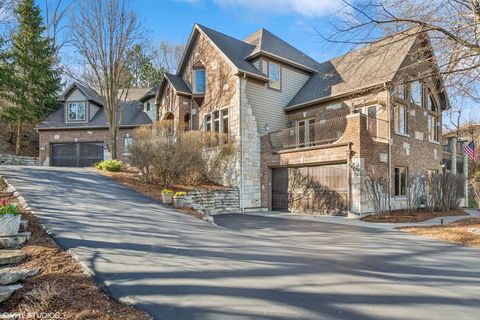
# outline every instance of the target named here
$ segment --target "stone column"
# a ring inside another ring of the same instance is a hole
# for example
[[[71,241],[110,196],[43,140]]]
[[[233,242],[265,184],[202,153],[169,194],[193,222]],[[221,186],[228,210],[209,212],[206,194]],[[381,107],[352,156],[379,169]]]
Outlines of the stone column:
[[[451,171],[453,174],[457,174],[457,139],[456,137],[452,137],[449,142],[450,142],[451,160]]]

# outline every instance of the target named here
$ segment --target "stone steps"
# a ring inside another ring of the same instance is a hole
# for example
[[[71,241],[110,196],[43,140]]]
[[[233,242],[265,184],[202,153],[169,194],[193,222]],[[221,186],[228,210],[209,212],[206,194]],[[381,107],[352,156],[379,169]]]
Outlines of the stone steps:
[[[17,284],[14,285],[0,286],[0,303],[6,300],[17,290],[23,287],[21,286],[23,285]]]
[[[28,228],[28,220],[21,220],[20,225],[20,231],[26,232]]]
[[[19,263],[25,259],[26,255],[20,250],[0,250],[0,266]]]
[[[31,232],[21,232],[14,236],[6,237],[0,237],[0,249],[11,249],[18,248],[23,245],[26,241],[30,240],[31,236]]]
[[[27,278],[28,277],[36,275],[40,270],[39,268],[31,269],[26,269],[11,267],[7,267],[5,268],[1,268],[0,271],[0,285],[6,285],[13,284],[19,281],[21,281]]]

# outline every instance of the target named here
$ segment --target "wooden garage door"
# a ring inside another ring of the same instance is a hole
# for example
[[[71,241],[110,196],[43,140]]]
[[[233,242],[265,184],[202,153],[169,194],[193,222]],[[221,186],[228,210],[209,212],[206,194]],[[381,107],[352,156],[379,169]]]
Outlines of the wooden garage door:
[[[288,208],[288,210],[293,212],[314,213],[333,213],[347,210],[348,181],[346,164],[331,165],[278,169],[272,169],[272,209],[276,210]]]
[[[104,148],[102,142],[87,142],[83,143],[56,143],[51,145],[51,166],[72,167],[86,167],[91,166],[95,163],[104,159],[103,152]]]

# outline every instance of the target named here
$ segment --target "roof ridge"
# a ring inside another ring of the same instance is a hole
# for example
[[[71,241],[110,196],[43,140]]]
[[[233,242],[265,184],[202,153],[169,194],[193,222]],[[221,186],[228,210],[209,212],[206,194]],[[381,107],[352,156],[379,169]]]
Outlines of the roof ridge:
[[[234,40],[240,42],[245,43],[243,44],[254,46],[252,45],[234,37],[226,34],[222,32],[216,30],[205,26],[200,24],[196,23],[197,26],[201,28],[204,28],[226,37]]]

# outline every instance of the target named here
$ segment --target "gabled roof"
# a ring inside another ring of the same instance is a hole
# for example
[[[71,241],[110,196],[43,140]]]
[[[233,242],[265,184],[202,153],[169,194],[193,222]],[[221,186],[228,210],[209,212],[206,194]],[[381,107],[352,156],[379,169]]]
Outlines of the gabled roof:
[[[249,36],[244,40],[245,42],[255,46],[255,48],[246,59],[250,60],[260,55],[272,56],[273,57],[295,65],[298,67],[303,68],[314,73],[318,62],[307,55],[276,36],[264,28],[262,28]]]
[[[229,36],[199,24],[196,24],[186,48],[183,58],[178,69],[177,75],[180,74],[185,63],[185,58],[193,41],[193,37],[196,31],[202,32],[205,36],[213,42],[213,43],[238,70],[238,71],[266,81],[269,79],[261,72],[245,59],[255,48],[255,46]]]
[[[320,64],[317,67],[317,72],[309,78],[304,85],[288,104],[285,109],[292,109],[310,104],[321,100],[371,87],[392,81],[409,53],[420,32],[417,28],[409,30],[406,34],[399,34],[386,38],[362,48]]]
[[[164,73],[164,77],[173,87],[178,93],[190,95],[191,94],[191,90],[190,89],[184,80],[179,76],[168,73]]]
[[[104,108],[100,108],[91,120],[86,123],[65,123],[65,109],[64,104],[59,104],[56,110],[52,112],[40,123],[35,127],[39,130],[56,129],[83,128],[85,129],[92,128],[108,128],[107,119]],[[122,117],[120,127],[133,127],[150,124],[152,121],[143,110],[143,104],[139,101],[127,101],[120,104],[120,110]]]
[[[156,85],[146,92],[139,100],[139,101],[144,102],[150,98],[155,97],[160,87],[160,85]]]
[[[74,81],[62,94],[60,97],[60,101],[65,101],[67,97],[71,92],[73,89],[77,89],[82,92],[82,93],[87,99],[88,100],[93,102],[101,106],[103,106],[103,100],[99,94],[94,90],[76,81]]]

